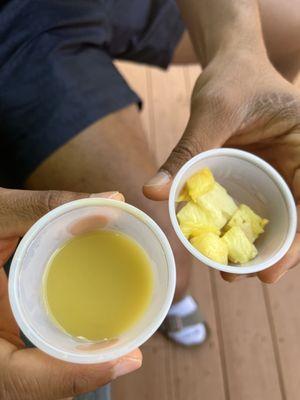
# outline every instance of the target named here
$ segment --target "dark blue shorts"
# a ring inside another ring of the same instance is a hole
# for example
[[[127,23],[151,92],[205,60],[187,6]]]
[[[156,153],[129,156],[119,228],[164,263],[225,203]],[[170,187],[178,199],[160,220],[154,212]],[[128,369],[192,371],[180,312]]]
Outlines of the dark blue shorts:
[[[140,100],[116,69],[113,63],[113,59],[122,59],[159,66],[166,69],[171,59],[173,51],[183,32],[184,28],[174,0],[1,0],[0,5],[0,168],[14,185],[21,185],[24,180],[47,156],[89,125],[106,115]]]

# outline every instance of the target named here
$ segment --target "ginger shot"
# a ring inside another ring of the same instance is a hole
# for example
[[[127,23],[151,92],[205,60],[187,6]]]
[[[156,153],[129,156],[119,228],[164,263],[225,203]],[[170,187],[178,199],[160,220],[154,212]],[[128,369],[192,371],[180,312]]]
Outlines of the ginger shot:
[[[53,254],[49,261],[43,277],[43,295],[45,306],[50,317],[59,328],[74,337],[91,341],[97,341],[114,339],[132,327],[144,314],[151,300],[153,289],[153,274],[149,257],[142,247],[134,240],[125,234],[115,231],[99,230],[77,236],[67,242]]]

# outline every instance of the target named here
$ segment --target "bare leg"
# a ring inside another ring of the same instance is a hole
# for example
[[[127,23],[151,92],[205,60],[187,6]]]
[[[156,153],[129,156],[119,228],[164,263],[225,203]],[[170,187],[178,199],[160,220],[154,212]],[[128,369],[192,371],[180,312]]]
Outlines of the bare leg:
[[[142,186],[155,172],[157,167],[146,142],[146,137],[143,130],[138,112],[134,105],[106,117],[97,122],[75,137],[44,161],[29,178],[26,183],[27,187],[33,189],[60,189],[89,192],[94,192],[117,190],[124,194],[128,202],[142,209],[153,217],[165,231],[170,241],[176,258],[177,270],[177,286],[175,300],[182,298],[187,289],[190,273],[191,259],[178,240],[170,224],[166,203],[156,203],[145,198],[142,193]]]

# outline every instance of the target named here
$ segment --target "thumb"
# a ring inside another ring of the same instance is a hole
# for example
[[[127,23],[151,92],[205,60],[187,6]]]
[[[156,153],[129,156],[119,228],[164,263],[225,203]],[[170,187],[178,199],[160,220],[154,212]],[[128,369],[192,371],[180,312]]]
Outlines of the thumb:
[[[226,142],[227,138],[219,125],[223,121],[218,121],[209,114],[210,107],[204,107],[199,114],[199,109],[192,111],[191,116],[184,133],[181,139],[172,152],[165,163],[162,166],[156,175],[145,184],[143,188],[143,192],[145,196],[153,200],[168,200],[169,193],[173,178],[180,168],[190,159],[194,156],[204,151],[222,146]]]
[[[119,192],[110,192],[95,194],[76,193],[65,191],[37,191],[15,190],[0,188],[0,238],[22,237],[25,233],[38,219],[51,210],[65,203],[75,200],[90,197],[100,197],[113,198],[117,200],[124,200],[124,197]]]
[[[18,370],[22,377],[22,390],[30,394],[30,399],[35,400],[51,400],[71,397],[95,390],[100,387],[121,376],[134,371],[140,367],[142,363],[142,355],[139,349],[137,349],[123,357],[113,361],[97,364],[75,364],[61,361],[51,357],[36,349],[24,349],[15,351],[10,359],[11,363],[7,371],[11,371],[13,375],[12,380],[16,379],[18,386]]]

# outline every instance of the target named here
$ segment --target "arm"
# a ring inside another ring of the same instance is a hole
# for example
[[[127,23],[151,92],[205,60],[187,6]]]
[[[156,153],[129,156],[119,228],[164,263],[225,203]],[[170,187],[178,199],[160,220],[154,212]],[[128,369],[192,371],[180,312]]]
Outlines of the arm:
[[[262,56],[266,56],[266,54],[261,27],[258,5],[256,0],[177,0],[182,15],[191,36],[195,50],[198,56],[200,63],[204,67],[220,52],[235,51],[239,49],[252,52]]]
[[[191,99],[190,118],[179,142],[156,176],[144,186],[144,195],[155,200],[166,200],[168,196],[173,177],[183,164],[193,156],[203,151],[223,146],[240,148],[254,153],[265,159],[279,171],[291,187],[300,212],[300,182],[298,178],[300,167],[300,91],[281,76],[272,65],[266,53],[261,28],[257,0],[177,0],[190,33],[200,62],[205,67],[196,82]],[[269,283],[277,281],[287,270],[300,263],[300,226],[293,245],[283,259],[271,268],[258,274],[261,280]],[[236,277],[223,274],[225,279],[232,280]]]

